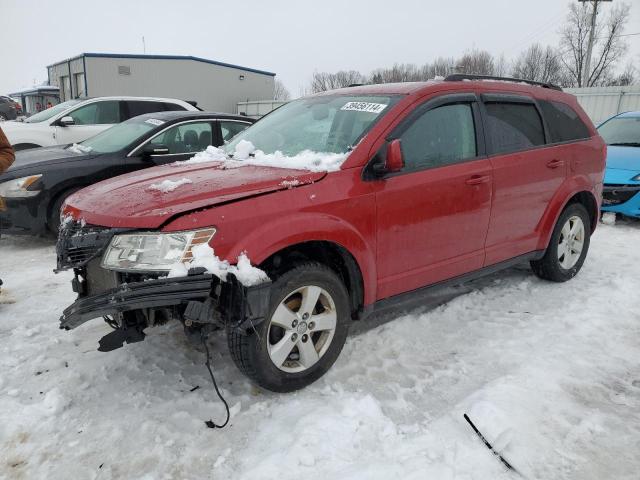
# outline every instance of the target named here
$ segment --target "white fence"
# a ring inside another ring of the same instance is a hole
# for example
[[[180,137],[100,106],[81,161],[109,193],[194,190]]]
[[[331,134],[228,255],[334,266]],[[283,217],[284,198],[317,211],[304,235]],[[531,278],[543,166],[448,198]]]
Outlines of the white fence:
[[[565,91],[576,96],[580,104],[590,117],[596,126],[605,120],[616,114],[628,111],[640,111],[640,85],[616,87],[567,88]]]
[[[266,101],[253,101],[239,102],[237,105],[237,114],[244,115],[254,118],[259,118],[288,102],[281,101],[272,101],[268,100]]]

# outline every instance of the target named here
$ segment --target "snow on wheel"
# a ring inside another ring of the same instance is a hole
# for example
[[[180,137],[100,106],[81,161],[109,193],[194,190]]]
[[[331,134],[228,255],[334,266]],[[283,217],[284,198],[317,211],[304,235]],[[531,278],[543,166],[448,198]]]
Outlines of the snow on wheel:
[[[341,279],[329,268],[319,263],[309,262],[295,267],[285,273],[274,282],[272,289],[270,312],[266,319],[247,335],[231,329],[228,333],[228,343],[234,361],[241,371],[259,385],[269,390],[280,392],[286,392],[303,388],[321,377],[333,364],[339,355],[345,343],[351,318],[347,291]]]

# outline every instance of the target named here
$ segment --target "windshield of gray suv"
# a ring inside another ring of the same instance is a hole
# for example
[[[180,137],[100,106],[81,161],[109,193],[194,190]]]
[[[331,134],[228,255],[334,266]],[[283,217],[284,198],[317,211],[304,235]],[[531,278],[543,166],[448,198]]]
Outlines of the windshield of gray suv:
[[[115,125],[82,142],[77,145],[73,145],[67,148],[83,153],[93,152],[98,153],[111,153],[119,151],[129,146],[150,131],[165,123],[163,121],[151,118],[140,119],[140,116]]]
[[[614,118],[606,122],[597,129],[599,133],[605,141],[607,145],[616,146],[627,146],[640,147],[640,116],[636,117],[620,117]]]
[[[391,107],[400,98],[396,96],[370,96],[322,95],[293,101],[279,108],[247,129],[235,136],[232,141],[223,147],[224,151],[235,159],[240,159],[235,155],[238,145],[244,151],[243,145],[250,145],[249,151],[264,154],[281,154],[288,157],[294,157],[305,152],[328,153],[340,154],[349,152],[363,136]]]
[[[70,100],[59,104],[35,114],[24,120],[25,123],[37,123],[45,121],[49,119],[62,112],[70,107],[84,101],[79,99],[74,100]]]

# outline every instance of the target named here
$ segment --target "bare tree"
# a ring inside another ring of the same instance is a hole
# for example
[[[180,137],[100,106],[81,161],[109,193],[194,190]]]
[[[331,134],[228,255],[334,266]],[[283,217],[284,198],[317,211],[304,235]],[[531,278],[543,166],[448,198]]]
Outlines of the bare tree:
[[[612,8],[608,16],[601,21],[596,23],[596,27],[593,33],[594,41],[590,72],[584,71],[587,58],[588,42],[591,30],[591,16],[594,10],[590,2],[585,2],[580,6],[570,4],[566,22],[560,31],[561,37],[560,44],[563,55],[560,57],[567,71],[569,85],[581,86],[597,86],[605,83],[607,79],[612,77],[612,71],[618,62],[626,53],[628,44],[621,35],[629,17],[630,8],[628,4],[621,4]]]
[[[482,50],[475,50],[475,49],[466,53],[457,61],[456,70],[460,73],[482,75],[493,75],[495,71],[495,62],[493,57],[489,52]]]
[[[539,44],[534,44],[521,53],[514,63],[511,75],[515,77],[533,81],[548,83],[560,84],[564,81],[563,65],[556,50],[548,46],[546,48]]]
[[[636,84],[638,80],[638,70],[632,63],[628,63],[624,70],[619,74],[612,77],[604,81],[603,84],[605,86],[627,86]]]
[[[438,77],[445,77],[455,72],[456,62],[454,58],[450,57],[437,57],[432,63],[428,63],[423,66],[423,70],[425,79],[432,79]]]
[[[286,101],[290,100],[291,96],[289,91],[284,84],[284,83],[277,79],[276,78],[274,85],[274,92],[273,99],[279,101]]]
[[[387,68],[380,68],[372,72],[370,79],[371,83],[379,84],[380,83],[387,83],[408,82],[425,80],[423,70],[414,64],[395,64],[391,67]]]
[[[340,88],[346,87],[353,84],[364,83],[366,78],[358,71],[350,70],[352,71],[339,71],[335,73],[319,72],[314,72],[311,82],[310,89],[312,93],[315,93]]]

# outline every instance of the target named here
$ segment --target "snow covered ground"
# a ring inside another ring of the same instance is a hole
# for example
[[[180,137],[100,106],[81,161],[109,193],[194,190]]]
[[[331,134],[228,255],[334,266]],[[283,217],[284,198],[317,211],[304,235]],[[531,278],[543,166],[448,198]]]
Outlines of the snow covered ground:
[[[516,479],[480,441],[461,417],[465,412],[526,479],[638,479],[640,459],[640,222],[625,222],[613,226],[601,225],[593,239],[590,255],[579,277],[562,285],[538,281],[524,266],[479,281],[470,287],[448,290],[443,304],[356,327],[335,367],[322,379],[302,392],[282,396],[255,389],[233,366],[222,335],[211,339],[216,375],[233,410],[230,426],[222,431],[205,428],[204,419],[223,420],[224,410],[215,397],[203,364],[203,352],[190,346],[177,324],[150,330],[146,340],[105,355],[96,351],[97,341],[109,328],[97,320],[68,333],[57,329],[58,314],[73,300],[68,273],[53,275],[54,247],[50,241],[5,237],[0,240],[0,274],[15,303],[0,305],[0,478],[49,479],[181,479],[185,478],[278,479]]]

